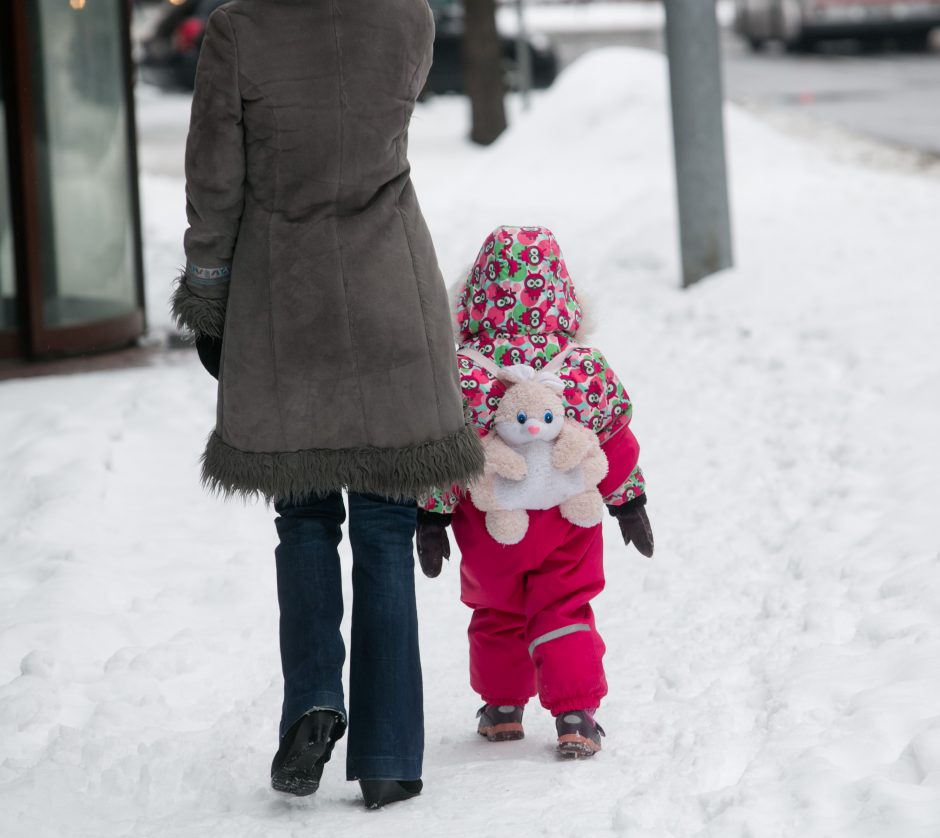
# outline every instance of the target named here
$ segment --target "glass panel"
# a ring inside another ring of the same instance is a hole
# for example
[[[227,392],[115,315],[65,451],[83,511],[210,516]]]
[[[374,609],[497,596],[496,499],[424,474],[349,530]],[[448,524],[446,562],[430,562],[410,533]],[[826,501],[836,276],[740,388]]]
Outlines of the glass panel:
[[[31,16],[32,61],[35,75],[36,137],[40,193],[45,326],[50,327],[78,325],[108,319],[132,311],[137,307],[132,210],[129,186],[130,170],[127,143],[127,107],[122,45],[122,0],[38,0],[38,13]]]
[[[16,306],[15,293],[16,287],[14,271],[13,242],[9,194],[9,172],[7,156],[7,125],[5,104],[3,100],[3,79],[0,77],[0,332],[14,330],[16,325]],[[3,71],[2,55],[0,56],[0,75]]]

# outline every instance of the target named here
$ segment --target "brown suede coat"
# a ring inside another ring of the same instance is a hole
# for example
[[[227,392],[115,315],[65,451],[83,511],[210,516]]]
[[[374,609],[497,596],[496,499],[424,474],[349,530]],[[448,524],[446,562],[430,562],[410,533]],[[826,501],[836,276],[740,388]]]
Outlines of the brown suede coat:
[[[173,297],[176,320],[197,334],[224,336],[216,424],[204,457],[204,480],[222,492],[259,493],[268,498],[292,498],[344,488],[399,497],[415,496],[436,485],[465,481],[483,468],[477,436],[464,426],[447,297],[431,240],[411,182],[407,151],[407,126],[431,62],[433,22],[426,0],[235,0],[212,13],[198,68],[186,157],[188,228],[185,238],[187,266]]]

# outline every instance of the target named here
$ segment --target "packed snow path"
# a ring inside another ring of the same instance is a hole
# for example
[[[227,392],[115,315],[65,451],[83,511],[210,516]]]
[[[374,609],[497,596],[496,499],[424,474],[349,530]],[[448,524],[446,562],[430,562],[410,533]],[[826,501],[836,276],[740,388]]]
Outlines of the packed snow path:
[[[738,268],[685,293],[678,291],[665,66],[656,56],[612,50],[580,61],[492,150],[478,151],[460,141],[463,102],[439,99],[418,110],[411,143],[416,180],[446,271],[455,276],[497,223],[539,223],[553,227],[599,324],[594,337],[628,384],[649,483],[658,554],[651,562],[620,546],[614,523],[606,522],[608,589],[596,604],[612,692],[598,716],[608,731],[604,752],[588,763],[560,764],[552,757],[553,721],[533,703],[523,743],[487,744],[473,733],[478,700],[467,687],[465,625],[455,559],[437,581],[418,577],[427,713],[426,790],[418,800],[367,814],[343,771],[342,741],[314,798],[286,800],[266,787],[280,702],[271,510],[205,497],[197,484],[197,458],[213,420],[213,387],[193,355],[181,354],[154,368],[0,384],[0,835],[6,836],[508,836],[935,838],[940,832],[940,540],[937,533],[940,395],[936,226],[940,180],[835,162],[827,150],[793,143],[732,108],[728,118]],[[144,182],[152,315],[159,324],[181,236],[181,182],[149,175]]]

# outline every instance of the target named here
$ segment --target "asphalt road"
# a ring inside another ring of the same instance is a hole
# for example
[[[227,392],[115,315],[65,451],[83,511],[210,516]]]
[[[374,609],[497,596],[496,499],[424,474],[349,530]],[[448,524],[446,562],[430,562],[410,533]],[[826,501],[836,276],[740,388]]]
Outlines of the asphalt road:
[[[940,157],[940,44],[936,35],[930,52],[910,53],[887,50],[863,54],[854,43],[827,45],[816,52],[804,55],[791,55],[774,48],[755,54],[731,32],[724,32],[722,39],[725,90],[730,99],[740,104],[795,113],[827,121],[854,132]],[[555,38],[564,65],[588,50],[601,46],[625,44],[662,50],[662,32],[651,32],[563,34]]]
[[[940,157],[940,33],[938,29],[930,52],[910,53],[891,51],[863,54],[852,43],[827,45],[823,51],[797,56],[772,48],[755,55],[741,40],[726,30],[722,35],[725,90],[730,100],[765,111],[787,112],[826,121],[853,132]],[[626,45],[663,50],[662,31],[567,32],[552,36],[564,66],[591,49],[604,46]],[[175,125],[161,126],[158,111],[145,118],[147,131],[158,132],[165,126],[172,135]]]

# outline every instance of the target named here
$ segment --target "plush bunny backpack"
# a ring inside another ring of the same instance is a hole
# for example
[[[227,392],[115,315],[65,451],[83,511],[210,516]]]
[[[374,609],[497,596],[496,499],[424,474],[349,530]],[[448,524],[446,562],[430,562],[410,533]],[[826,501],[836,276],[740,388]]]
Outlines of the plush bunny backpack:
[[[460,351],[508,386],[495,413],[493,428],[482,440],[486,460],[483,476],[469,486],[473,503],[485,516],[487,530],[497,542],[507,545],[520,543],[528,529],[528,510],[543,510],[558,506],[562,517],[576,525],[589,528],[601,522],[604,508],[603,499],[597,487],[608,471],[608,462],[596,435],[580,423],[566,417],[562,393],[565,386],[556,374],[570,353],[579,346],[572,345],[539,371],[525,364],[499,368],[492,360],[473,350]]]

